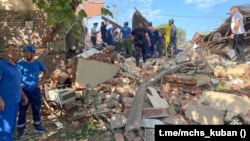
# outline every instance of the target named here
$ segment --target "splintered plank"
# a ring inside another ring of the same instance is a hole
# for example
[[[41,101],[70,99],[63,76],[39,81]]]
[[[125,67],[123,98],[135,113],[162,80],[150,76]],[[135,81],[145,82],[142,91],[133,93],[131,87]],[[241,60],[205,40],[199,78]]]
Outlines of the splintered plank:
[[[149,87],[148,89],[150,90],[151,94],[147,93],[147,98],[148,96],[149,100],[153,106],[153,107],[158,108],[169,108],[169,105],[165,99],[161,98],[157,92],[153,87]]]

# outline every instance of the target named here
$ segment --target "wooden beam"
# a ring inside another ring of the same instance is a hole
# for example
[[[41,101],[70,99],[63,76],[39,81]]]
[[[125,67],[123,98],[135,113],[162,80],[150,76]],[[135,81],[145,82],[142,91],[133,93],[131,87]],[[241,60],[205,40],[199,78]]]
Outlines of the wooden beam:
[[[101,18],[106,21],[110,21],[108,22],[117,26],[117,27],[121,29],[122,27],[122,26],[115,22],[111,20],[106,17],[102,16]]]

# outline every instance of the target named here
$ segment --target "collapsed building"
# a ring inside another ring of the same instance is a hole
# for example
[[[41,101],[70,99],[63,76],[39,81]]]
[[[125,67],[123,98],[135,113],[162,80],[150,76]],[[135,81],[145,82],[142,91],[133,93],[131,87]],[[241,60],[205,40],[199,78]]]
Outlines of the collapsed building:
[[[203,35],[196,32],[192,39],[192,43],[194,43],[198,41],[202,41],[200,42],[201,44],[200,45],[203,50],[207,55],[214,54],[231,57],[234,57],[230,54],[230,50],[232,47],[233,40],[229,38],[232,32],[230,27],[232,15],[229,15],[221,25],[214,31],[207,35]],[[245,29],[247,33],[246,33],[244,37],[245,41],[244,43],[246,56],[249,56],[250,54],[250,4],[246,4],[248,5],[239,5],[239,10],[242,14],[244,18],[245,23],[244,24]]]

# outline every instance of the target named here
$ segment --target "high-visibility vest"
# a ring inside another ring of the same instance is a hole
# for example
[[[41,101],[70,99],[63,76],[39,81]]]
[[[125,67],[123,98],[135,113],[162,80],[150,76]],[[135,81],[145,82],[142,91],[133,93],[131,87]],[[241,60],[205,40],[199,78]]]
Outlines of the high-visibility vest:
[[[170,42],[170,35],[171,27],[168,23],[166,26],[165,40],[166,45],[168,45]]]

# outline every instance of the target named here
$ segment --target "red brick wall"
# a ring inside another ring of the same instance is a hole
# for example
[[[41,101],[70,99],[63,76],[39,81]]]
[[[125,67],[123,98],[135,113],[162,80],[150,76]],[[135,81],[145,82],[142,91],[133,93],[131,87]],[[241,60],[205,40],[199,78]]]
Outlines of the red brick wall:
[[[42,38],[49,34],[50,30],[48,26],[46,24],[46,17],[42,11],[38,11],[34,10],[28,12],[28,18],[27,15],[19,11],[7,10],[0,10],[0,50],[4,50],[3,49],[7,44],[12,43],[16,44],[21,47],[26,44],[32,44],[36,46],[37,48],[42,47],[43,47]],[[33,21],[33,29],[31,30],[26,29],[25,24],[25,20]]]

